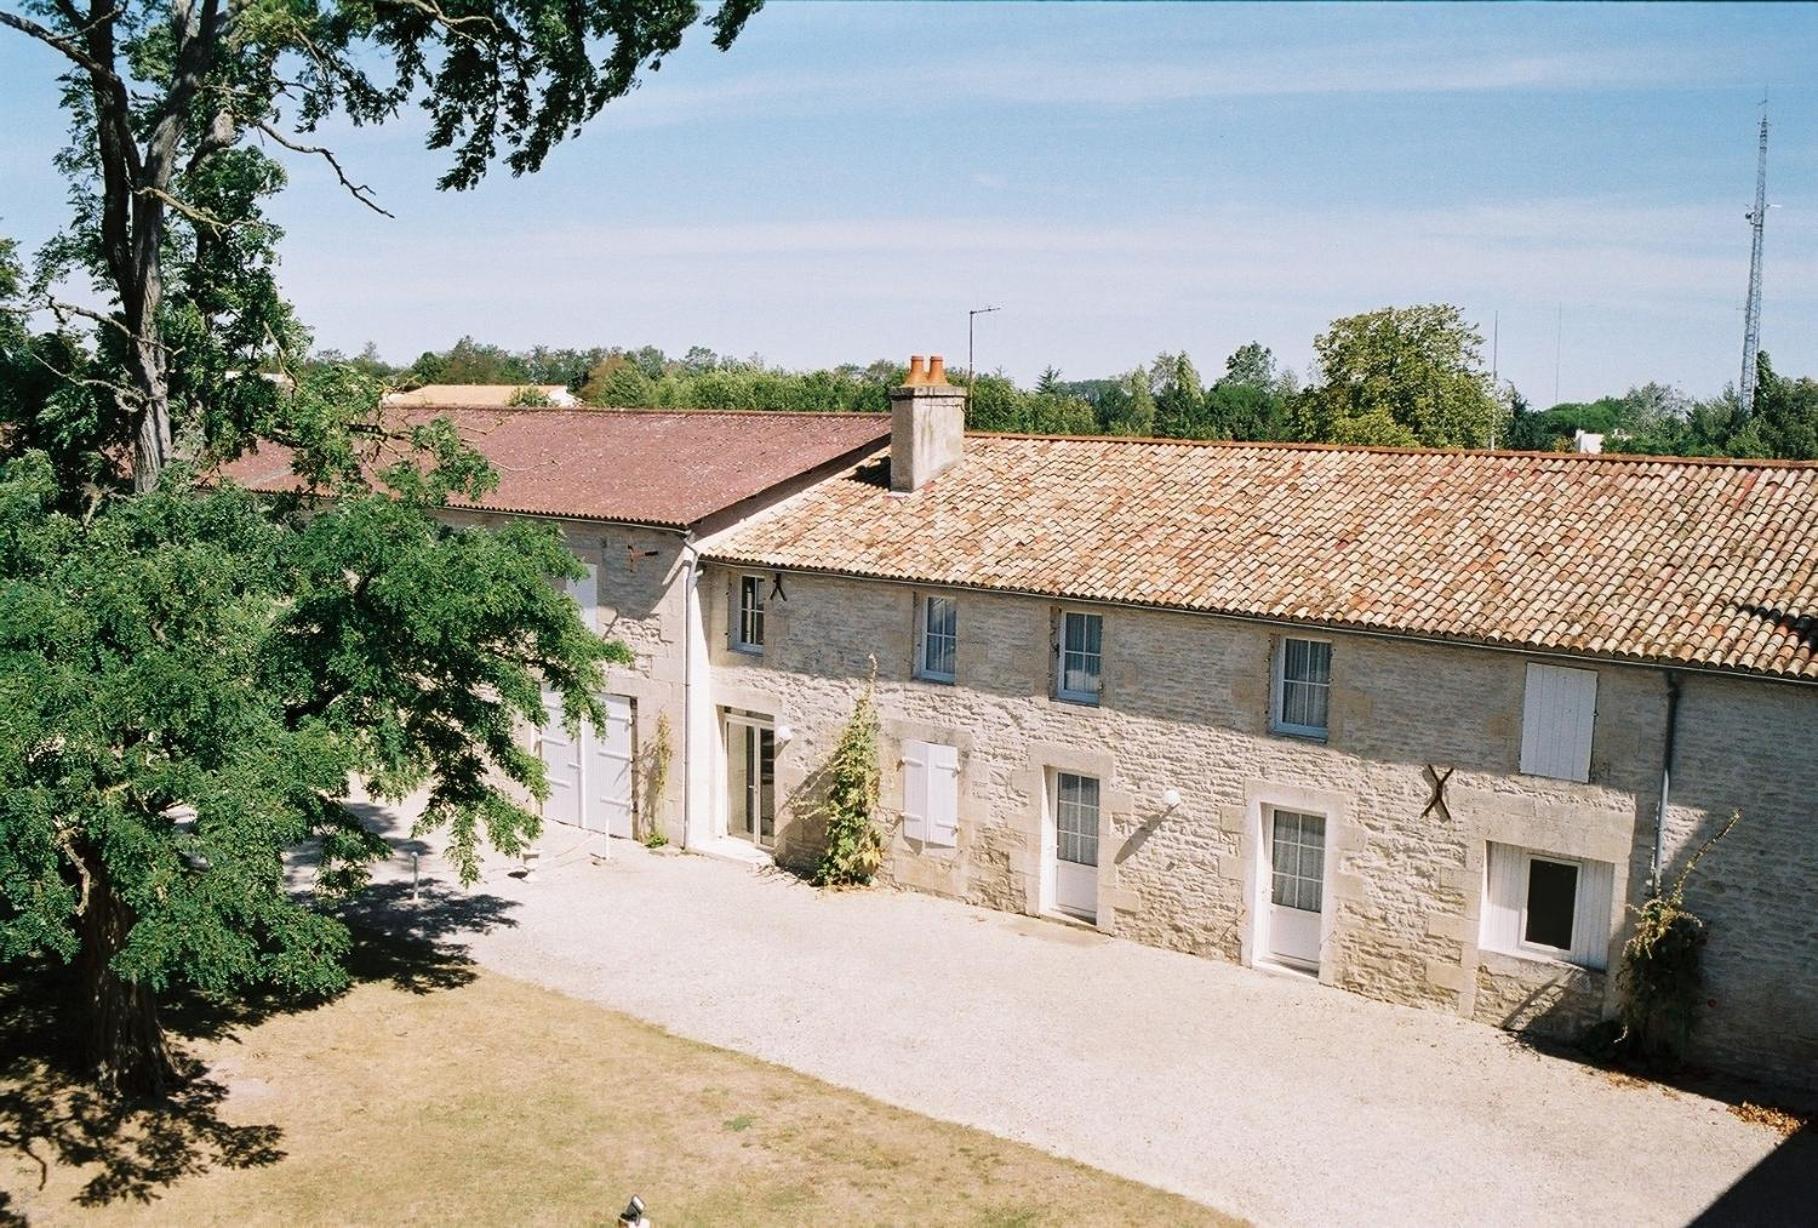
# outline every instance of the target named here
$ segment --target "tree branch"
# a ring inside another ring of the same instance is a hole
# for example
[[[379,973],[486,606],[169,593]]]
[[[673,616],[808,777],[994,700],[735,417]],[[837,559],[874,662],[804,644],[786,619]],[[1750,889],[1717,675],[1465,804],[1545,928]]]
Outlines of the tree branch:
[[[79,386],[100,388],[110,392],[124,408],[143,402],[143,393],[137,389],[110,381],[92,377],[76,375],[60,369],[48,361],[32,347],[26,347],[26,353],[41,366],[66,382]]]
[[[459,27],[471,23],[476,23],[496,31],[498,27],[491,17],[481,14],[450,16],[433,0],[398,0],[398,2],[415,9],[427,15],[449,32],[472,42],[474,38]]]
[[[59,300],[46,298],[43,304],[57,319],[60,326],[66,323],[65,315],[80,316],[111,327],[119,331],[130,343],[150,345],[162,350],[168,355],[180,352],[155,338],[138,336],[118,317]]]
[[[0,24],[15,29],[52,47],[97,78],[118,83],[118,79],[111,67],[93,58],[70,38],[61,35],[29,19],[0,9]]]
[[[328,147],[303,145],[288,138],[270,124],[262,120],[255,122],[255,126],[283,147],[297,153],[309,155],[318,155],[325,159],[334,171],[343,187],[359,202],[385,217],[395,219],[394,215],[376,203],[371,197],[370,186],[357,184],[350,180],[334,153]]]
[[[186,165],[185,174],[194,174],[205,160],[215,154],[231,147],[238,141],[240,133],[235,121],[236,117],[230,109],[223,107],[216,113],[208,129],[198,143]]]
[[[207,226],[217,234],[239,227],[261,227],[269,224],[249,219],[224,220],[205,210],[187,203],[165,191],[150,185],[136,188],[134,194],[155,199],[176,212],[199,224]]]

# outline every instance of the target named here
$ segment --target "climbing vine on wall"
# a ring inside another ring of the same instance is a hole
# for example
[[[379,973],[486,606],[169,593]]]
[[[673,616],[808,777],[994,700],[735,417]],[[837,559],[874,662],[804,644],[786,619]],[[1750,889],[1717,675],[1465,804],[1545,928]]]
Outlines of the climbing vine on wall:
[[[649,847],[655,848],[667,843],[659,821],[662,802],[667,788],[673,753],[670,724],[666,713],[659,713],[649,753],[643,813],[644,829],[640,835],[642,842]]]
[[[1684,892],[1689,877],[1706,854],[1741,819],[1739,810],[1688,860],[1669,892],[1656,892],[1635,909],[1637,920],[1634,934],[1625,945],[1619,978],[1622,994],[1620,1047],[1650,1065],[1668,1068],[1678,1063],[1688,1046],[1702,992],[1702,952],[1709,936],[1705,921],[1684,907]]]
[[[828,794],[821,810],[826,822],[826,845],[815,876],[817,884],[836,886],[868,885],[881,865],[883,856],[882,832],[874,818],[878,809],[880,780],[878,740],[879,730],[874,702],[875,664],[873,660],[872,677],[843,730],[825,770]]]

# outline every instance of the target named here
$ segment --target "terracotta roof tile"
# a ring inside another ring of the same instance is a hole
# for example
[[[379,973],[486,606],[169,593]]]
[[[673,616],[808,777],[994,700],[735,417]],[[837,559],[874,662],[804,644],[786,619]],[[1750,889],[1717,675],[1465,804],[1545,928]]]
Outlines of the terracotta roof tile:
[[[1818,465],[1754,462],[971,435],[962,462],[913,494],[891,494],[881,459],[820,485],[709,543],[718,560],[1354,627],[1491,644],[1818,679]]]
[[[500,485],[480,506],[494,510],[678,527],[690,526],[767,490],[842,459],[855,458],[889,439],[889,419],[886,415],[695,411],[634,411],[586,409],[425,407],[409,409],[406,420],[414,423],[445,415],[496,468]],[[247,487],[270,491],[296,488],[288,450],[269,445],[228,465],[224,474]]]

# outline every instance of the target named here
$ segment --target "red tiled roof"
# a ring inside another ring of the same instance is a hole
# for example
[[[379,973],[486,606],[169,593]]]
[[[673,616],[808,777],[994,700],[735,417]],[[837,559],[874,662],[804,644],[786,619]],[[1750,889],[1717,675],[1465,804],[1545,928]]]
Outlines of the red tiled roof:
[[[1818,680],[1818,464],[970,435],[962,462],[915,493],[892,495],[882,461],[824,482],[711,542],[708,557],[724,561],[1191,610]]]
[[[414,423],[444,416],[496,467],[500,485],[479,506],[493,510],[677,527],[689,526],[781,484],[880,445],[889,439],[889,418],[881,414],[692,411],[640,411],[536,408],[494,409],[411,408],[405,420]],[[224,476],[258,491],[296,489],[287,448],[268,445],[227,465]]]

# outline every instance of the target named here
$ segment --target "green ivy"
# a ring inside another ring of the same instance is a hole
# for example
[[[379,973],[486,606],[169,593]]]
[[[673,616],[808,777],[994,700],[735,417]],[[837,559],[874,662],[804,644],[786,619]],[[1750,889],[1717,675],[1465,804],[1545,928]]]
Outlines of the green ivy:
[[[1680,1061],[1688,1046],[1702,992],[1702,951],[1709,937],[1705,921],[1684,907],[1686,881],[1707,852],[1740,821],[1740,812],[1733,812],[1726,824],[1691,857],[1667,893],[1656,892],[1636,908],[1636,930],[1625,946],[1618,981],[1622,992],[1620,1048],[1652,1066],[1670,1068]]]
[[[860,886],[869,884],[882,864],[883,852],[882,833],[874,820],[879,800],[878,718],[874,707],[874,679],[862,694],[826,766],[827,797],[821,811],[826,821],[826,845],[814,879],[818,884],[832,886]]]

